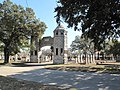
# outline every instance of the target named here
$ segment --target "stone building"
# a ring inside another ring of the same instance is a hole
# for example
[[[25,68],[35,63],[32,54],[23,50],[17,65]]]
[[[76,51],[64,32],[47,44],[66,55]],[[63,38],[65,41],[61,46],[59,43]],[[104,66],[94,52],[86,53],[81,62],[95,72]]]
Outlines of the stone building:
[[[34,43],[35,48],[31,50],[30,58],[30,62],[39,62],[41,58],[42,54],[41,47],[46,46],[51,46],[51,51],[52,57],[51,57],[53,61],[54,64],[64,64],[68,62],[67,57],[67,47],[68,49],[67,44],[67,32],[63,26],[62,25],[58,25],[56,29],[53,31],[54,35],[53,37],[49,36],[45,37],[43,37],[41,41],[37,39],[39,38],[35,37],[35,40],[32,41],[33,45]]]
[[[60,25],[60,26],[57,27],[54,31],[54,40],[53,38],[54,42],[53,40],[54,44],[53,42],[54,52],[53,63],[67,63],[67,31],[65,31],[64,27]]]

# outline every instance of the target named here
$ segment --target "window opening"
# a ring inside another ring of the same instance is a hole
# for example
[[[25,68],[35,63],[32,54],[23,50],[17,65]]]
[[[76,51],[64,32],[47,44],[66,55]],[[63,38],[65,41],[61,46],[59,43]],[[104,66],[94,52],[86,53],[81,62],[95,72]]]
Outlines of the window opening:
[[[56,48],[56,55],[58,55],[58,48]]]
[[[37,55],[37,50],[35,50],[35,55]]]

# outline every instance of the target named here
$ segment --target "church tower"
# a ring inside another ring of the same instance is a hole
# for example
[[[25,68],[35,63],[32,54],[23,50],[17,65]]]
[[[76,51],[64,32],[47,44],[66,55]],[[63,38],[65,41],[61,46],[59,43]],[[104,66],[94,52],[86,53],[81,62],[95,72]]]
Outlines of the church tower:
[[[53,43],[54,41],[53,45],[54,49],[53,51],[54,51],[53,63],[56,64],[66,64],[67,62],[67,32],[63,26],[62,25],[58,25],[56,29],[54,31],[54,38]]]

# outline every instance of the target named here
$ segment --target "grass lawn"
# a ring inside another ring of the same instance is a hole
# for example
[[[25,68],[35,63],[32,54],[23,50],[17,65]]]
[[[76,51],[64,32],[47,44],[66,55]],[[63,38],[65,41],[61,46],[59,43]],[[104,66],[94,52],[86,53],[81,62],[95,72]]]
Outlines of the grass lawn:
[[[56,87],[58,86],[56,86],[44,85],[36,82],[21,80],[16,80],[18,79],[8,77],[0,76],[0,90],[64,90]]]
[[[90,72],[105,73],[116,74],[120,74],[120,63],[118,64],[113,64],[115,63],[111,64],[105,64],[101,65],[103,64],[99,65],[96,65],[92,64],[94,65],[90,64],[86,65],[75,64],[61,65],[46,66],[45,68],[48,69],[55,70],[70,71],[75,71]]]
[[[114,64],[110,64],[96,65],[90,65],[92,64],[88,65],[73,64],[69,64],[53,65],[45,65],[44,68],[53,70],[57,70],[70,71],[75,71],[90,72],[105,73],[109,73],[120,74],[120,63],[118,64],[116,64],[112,63]],[[44,85],[40,83],[30,81],[20,80],[13,78],[0,76],[0,90],[65,90],[60,88],[59,88],[56,86]],[[70,90],[76,90],[74,89],[67,89]],[[18,65],[20,65],[21,66],[19,62]]]

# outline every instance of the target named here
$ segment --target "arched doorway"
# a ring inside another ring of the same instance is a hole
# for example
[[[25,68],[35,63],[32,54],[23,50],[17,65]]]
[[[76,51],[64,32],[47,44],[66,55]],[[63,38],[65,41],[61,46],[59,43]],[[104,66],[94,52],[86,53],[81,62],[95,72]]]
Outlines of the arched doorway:
[[[40,52],[38,52],[38,61],[39,63],[46,62],[53,62],[53,53],[52,46],[43,46],[45,47],[41,47]]]
[[[47,58],[51,59],[52,60],[53,59],[49,56],[52,56],[52,51],[54,50],[51,50],[51,47],[53,47],[53,38],[50,36],[46,36],[48,37],[43,37],[42,40],[35,45],[36,49],[37,50],[33,50],[31,51],[30,60],[32,62],[40,62],[51,61],[49,60],[47,60]]]

